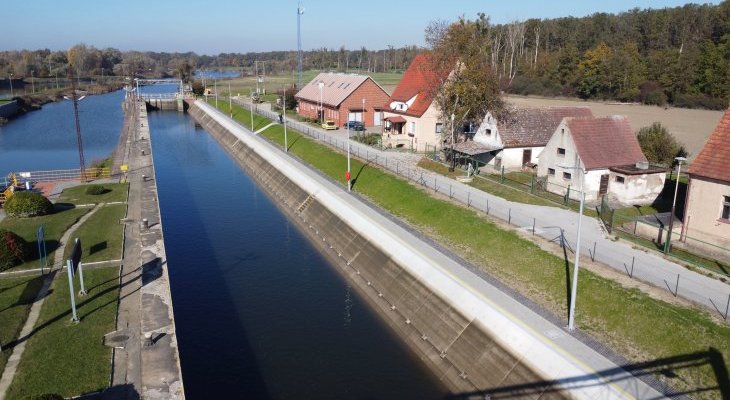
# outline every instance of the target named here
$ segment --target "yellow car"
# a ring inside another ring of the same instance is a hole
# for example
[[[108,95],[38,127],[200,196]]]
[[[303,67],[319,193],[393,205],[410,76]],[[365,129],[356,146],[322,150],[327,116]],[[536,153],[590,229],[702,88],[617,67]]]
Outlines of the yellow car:
[[[321,127],[326,130],[334,130],[338,129],[338,127],[333,120],[326,120],[325,122],[321,124]]]

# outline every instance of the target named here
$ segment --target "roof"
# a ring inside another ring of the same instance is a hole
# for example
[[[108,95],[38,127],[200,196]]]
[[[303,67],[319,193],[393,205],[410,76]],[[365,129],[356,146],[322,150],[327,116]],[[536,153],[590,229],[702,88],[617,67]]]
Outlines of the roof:
[[[626,175],[639,175],[650,174],[665,173],[670,169],[664,166],[654,165],[649,165],[648,163],[644,166],[647,168],[640,168],[637,164],[633,164],[621,166],[610,167],[609,170]]]
[[[689,167],[689,174],[730,182],[730,108],[728,108],[719,123],[698,155]]]
[[[370,77],[365,75],[337,73],[320,73],[311,81],[302,88],[294,97],[316,103],[320,103],[320,83],[322,83],[321,98],[322,104],[330,106],[337,107]]]
[[[384,119],[384,120],[389,121],[393,123],[402,123],[406,122],[406,119],[401,116],[390,116],[385,118]]]
[[[492,145],[487,145],[479,142],[471,141],[465,141],[453,144],[453,150],[458,152],[472,156],[475,155],[487,153],[495,150],[499,150],[500,147]],[[447,148],[451,148],[451,144],[447,144],[443,147]]]
[[[438,85],[446,79],[451,71],[450,70],[436,71],[434,69],[433,56],[429,53],[421,53],[416,55],[405,72],[401,80],[391,95],[388,104],[384,107],[391,112],[398,113],[418,117],[422,116],[432,103],[436,89],[438,89]],[[404,111],[390,109],[390,103],[397,102],[405,103],[415,97],[415,101]]]
[[[517,147],[534,147],[545,146],[550,139],[560,123],[566,117],[593,117],[591,110],[587,107],[555,107],[551,108],[534,108],[514,109],[507,113],[506,116],[498,120],[498,130],[503,143],[506,148]]]
[[[628,119],[624,116],[609,116],[597,118],[566,118],[565,122],[571,134],[577,150],[586,170],[602,169],[633,164],[640,162],[648,162],[641,149],[636,136],[630,127]]]

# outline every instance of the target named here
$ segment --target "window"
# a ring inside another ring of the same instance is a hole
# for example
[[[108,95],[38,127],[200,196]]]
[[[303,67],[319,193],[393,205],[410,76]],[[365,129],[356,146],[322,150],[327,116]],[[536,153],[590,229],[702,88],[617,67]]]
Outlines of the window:
[[[416,122],[414,121],[409,123],[409,132],[407,133],[415,134],[416,128]]]
[[[435,133],[439,134],[443,132],[443,124],[441,123],[436,123],[435,128]]]
[[[724,200],[723,204],[722,213],[721,219],[728,220],[730,221],[730,196],[723,196]]]
[[[565,156],[566,152],[565,148],[557,148],[557,155],[560,156]]]
[[[556,170],[553,168],[548,168],[548,175],[551,176],[555,176]]]
[[[565,172],[563,172],[563,179],[566,180],[571,180],[572,178],[572,177],[571,173]]]
[[[618,183],[623,183],[625,182],[625,178],[622,176],[618,176],[618,174],[615,178],[615,181]]]
[[[485,132],[487,136],[491,136],[492,131],[490,130],[492,129],[486,129],[486,132]]]

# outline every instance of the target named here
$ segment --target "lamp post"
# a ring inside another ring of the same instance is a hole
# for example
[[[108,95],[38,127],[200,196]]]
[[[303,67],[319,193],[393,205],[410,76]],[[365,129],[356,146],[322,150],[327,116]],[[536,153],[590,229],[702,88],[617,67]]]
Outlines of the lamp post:
[[[319,101],[318,118],[320,125],[322,122],[323,117],[322,94],[324,84],[324,82],[319,82],[318,85],[320,94]]]
[[[454,139],[454,122],[455,116],[453,112],[451,115],[451,161],[449,169],[449,172],[453,172],[455,169],[455,160]]]
[[[578,221],[577,236],[574,265],[574,270],[571,290],[571,294],[569,312],[569,317],[568,330],[570,331],[574,330],[574,323],[575,305],[577,293],[578,276],[580,256],[581,227],[582,223],[582,218],[584,207],[585,196],[584,191],[584,179],[585,171],[580,167],[572,167],[559,165],[564,169],[579,170],[581,174],[580,177],[580,201]]]
[[[231,86],[230,79],[228,83],[229,95],[229,105],[230,117],[231,119],[233,118],[232,101],[232,97]]]
[[[217,109],[218,107],[218,100],[217,83],[217,79],[214,79],[214,83],[215,99],[215,105]]]
[[[11,98],[13,98],[14,97],[14,93],[13,89],[12,80],[13,74],[11,73],[10,72],[9,79],[11,94]]]
[[[288,152],[288,146],[287,131],[286,110],[286,99],[287,91],[285,87],[283,98],[283,115],[284,135],[284,140],[285,152]]]
[[[685,157],[675,157],[675,161],[677,162],[677,174],[675,182],[675,188],[673,200],[670,217],[669,227],[666,238],[663,253],[668,254],[671,248],[671,238],[673,227],[675,211],[678,190],[678,186],[680,177],[682,163],[687,160]]]
[[[347,146],[347,168],[346,177],[348,192],[352,191],[351,190],[351,170],[350,147],[350,125],[351,124],[347,123],[347,140],[346,138]],[[363,100],[363,105],[364,103],[364,98]]]
[[[34,76],[34,70],[31,70],[31,77],[32,89],[32,93],[35,94]]]

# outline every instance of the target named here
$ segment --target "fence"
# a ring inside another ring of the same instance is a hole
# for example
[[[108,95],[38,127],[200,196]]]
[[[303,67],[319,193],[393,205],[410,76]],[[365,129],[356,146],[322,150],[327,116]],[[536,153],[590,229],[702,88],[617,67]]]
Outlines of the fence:
[[[80,169],[68,169],[66,170],[53,170],[43,171],[17,172],[9,174],[5,177],[4,184],[6,187],[13,184],[11,176],[14,175],[19,185],[23,185],[27,182],[46,182],[67,181],[80,180],[81,176]],[[93,167],[85,169],[85,179],[95,179],[110,177],[110,168],[99,168]]]
[[[488,195],[484,192],[446,177],[417,168],[411,163],[398,160],[391,151],[385,152],[350,141],[350,154],[370,164],[378,166],[422,187],[430,189],[470,208],[503,221],[528,234],[541,236],[565,248],[566,254],[574,252],[575,232],[564,230],[565,214],[558,212],[548,212]],[[674,268],[664,260],[642,251],[629,248],[606,237],[597,229],[584,229],[581,250],[590,256],[591,260],[601,262],[627,274],[631,278],[638,279],[658,287],[667,287],[672,295],[682,297],[703,305],[711,310],[719,310],[716,305],[728,298],[729,293],[724,286],[720,289],[697,282],[697,277],[679,278],[696,274],[681,267]],[[304,123],[287,119],[287,127],[343,152],[347,151],[348,142],[342,138],[323,132]],[[532,189],[536,195],[544,194],[540,184],[525,177],[533,174],[500,172],[499,174],[487,174],[485,179],[527,190]],[[271,120],[278,121],[278,113],[257,109],[257,113]],[[558,195],[558,201],[575,206],[576,202],[566,196]],[[251,110],[251,105],[238,103]],[[704,285],[699,291],[696,285]],[[573,190],[566,186],[565,191]]]

